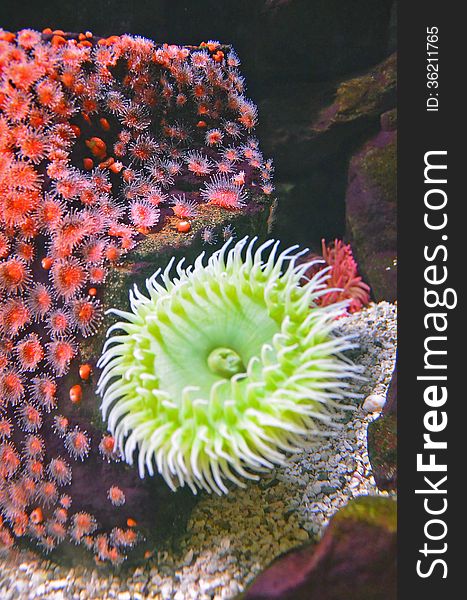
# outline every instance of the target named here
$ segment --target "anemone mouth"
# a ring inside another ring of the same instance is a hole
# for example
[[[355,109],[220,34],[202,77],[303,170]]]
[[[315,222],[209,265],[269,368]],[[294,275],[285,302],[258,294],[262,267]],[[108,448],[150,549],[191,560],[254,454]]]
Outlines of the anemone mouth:
[[[172,278],[173,259],[164,272],[158,271],[146,282],[148,297],[135,288],[130,293],[131,312],[110,310],[123,320],[110,327],[99,365],[102,371],[97,390],[102,397],[102,412],[122,454],[130,465],[137,458],[140,476],[158,471],[173,489],[187,483],[195,494],[199,487],[219,493],[227,492],[225,479],[244,486],[242,478],[257,479],[255,473],[283,462],[287,453],[302,449],[310,436],[328,432],[336,426],[335,416],[346,396],[351,397],[350,380],[359,370],[340,354],[354,345],[348,339],[333,336],[337,317],[345,311],[345,302],[319,309],[313,302],[325,292],[326,272],[321,271],[302,287],[299,282],[311,263],[297,264],[297,258],[303,254],[293,247],[278,253],[279,243],[271,240],[256,248],[256,239],[244,238],[231,247],[231,239],[204,264],[202,253],[193,265],[185,269],[181,260]]]
[[[233,376],[246,371],[243,363],[242,358],[236,351],[231,348],[216,347],[210,352],[207,358],[207,364],[210,371],[215,374],[223,378],[229,379]]]
[[[231,380],[232,376],[246,373],[246,367],[254,357],[260,357],[262,348],[280,331],[280,324],[271,318],[265,305],[253,300],[245,291],[235,289],[226,276],[218,280],[211,278],[198,281],[190,280],[179,286],[158,306],[151,307],[151,314],[144,317],[146,321],[145,336],[135,342],[134,351],[147,357],[145,372],[155,376],[161,389],[168,393],[173,401],[180,405],[188,383],[200,398],[209,399],[212,386],[221,381]],[[227,399],[229,386],[225,383],[220,394]]]

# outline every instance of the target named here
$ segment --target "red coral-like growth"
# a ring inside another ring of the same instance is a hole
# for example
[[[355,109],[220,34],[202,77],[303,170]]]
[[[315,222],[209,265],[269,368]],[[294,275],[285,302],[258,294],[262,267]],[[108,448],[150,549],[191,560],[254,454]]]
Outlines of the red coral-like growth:
[[[256,107],[242,95],[243,80],[237,69],[239,62],[232,50],[226,55],[217,41],[196,47],[159,45],[140,37],[122,36],[100,39],[90,34],[66,34],[61,31],[24,29],[16,34],[0,30],[0,547],[26,535],[47,553],[65,540],[85,545],[98,559],[119,563],[140,537],[134,530],[121,528],[121,517],[130,502],[123,485],[103,484],[104,504],[115,508],[115,522],[103,524],[78,502],[72,506],[74,482],[91,459],[109,470],[120,459],[113,437],[102,434],[78,419],[80,408],[87,400],[78,365],[83,337],[94,335],[102,320],[101,294],[109,270],[148,233],[156,235],[170,216],[180,220],[177,231],[186,233],[206,205],[238,210],[249,204],[254,190],[271,191],[272,164],[264,160],[251,133],[257,119]],[[201,237],[211,244],[217,236],[207,227]],[[63,390],[66,375],[76,378],[68,390]],[[79,403],[72,391],[79,388]],[[65,496],[63,486],[71,486]],[[233,233],[227,227],[224,237]]]
[[[326,306],[341,301],[345,300],[349,302],[347,309],[349,313],[357,312],[367,305],[370,299],[370,288],[362,279],[358,274],[358,267],[352,253],[351,246],[345,243],[341,240],[335,239],[332,244],[326,245],[324,238],[322,241],[322,258],[326,261],[322,264],[315,264],[306,274],[309,278],[318,271],[331,266],[326,284],[330,291],[324,294],[317,299],[317,303],[322,306]]]

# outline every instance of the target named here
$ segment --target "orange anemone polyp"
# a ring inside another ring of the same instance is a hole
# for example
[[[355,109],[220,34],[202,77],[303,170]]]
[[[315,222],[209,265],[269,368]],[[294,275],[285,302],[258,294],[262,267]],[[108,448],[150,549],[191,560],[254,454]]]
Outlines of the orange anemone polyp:
[[[188,233],[191,229],[191,225],[189,221],[180,221],[177,225],[177,231],[181,233]]]
[[[100,138],[96,137],[93,137],[85,141],[85,143],[88,148],[93,155],[95,157],[101,160],[105,158],[107,151],[107,147],[104,141]]]
[[[44,270],[48,270],[52,267],[53,261],[54,260],[50,257],[46,257],[41,261],[41,265]]]
[[[30,513],[30,521],[34,524],[38,524],[42,522],[43,520],[43,514],[42,509],[39,507],[35,509]]]
[[[9,293],[14,293],[25,288],[30,278],[30,275],[27,267],[23,260],[15,258],[13,258],[0,265],[0,288],[2,288]]]
[[[79,375],[82,380],[86,381],[89,379],[92,370],[90,365],[88,364],[81,364],[79,368]]]
[[[82,398],[82,389],[81,385],[77,384],[70,388],[69,394],[70,400],[73,404],[78,404],[81,402]]]

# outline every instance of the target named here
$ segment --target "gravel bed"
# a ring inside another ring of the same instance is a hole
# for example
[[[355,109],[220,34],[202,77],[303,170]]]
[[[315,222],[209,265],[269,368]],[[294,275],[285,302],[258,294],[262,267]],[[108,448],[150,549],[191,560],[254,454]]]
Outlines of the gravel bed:
[[[396,305],[382,302],[341,320],[341,333],[355,335],[360,348],[354,360],[363,366],[366,379],[359,387],[359,407],[348,415],[337,437],[323,439],[312,448],[290,457],[286,465],[262,477],[258,483],[250,483],[246,489],[234,489],[226,497],[205,496],[192,512],[184,538],[177,543],[177,550],[158,552],[145,565],[120,575],[103,569],[64,568],[31,553],[11,551],[6,555],[0,555],[0,596],[1,600],[44,598],[56,600],[104,600],[108,599],[129,600],[151,599],[176,600],[204,600],[233,598],[246,587],[256,575],[278,555],[311,539],[318,539],[331,516],[352,497],[371,494],[388,495],[376,488],[370,469],[366,447],[366,431],[368,423],[376,417],[383,404],[394,365],[396,348]]]

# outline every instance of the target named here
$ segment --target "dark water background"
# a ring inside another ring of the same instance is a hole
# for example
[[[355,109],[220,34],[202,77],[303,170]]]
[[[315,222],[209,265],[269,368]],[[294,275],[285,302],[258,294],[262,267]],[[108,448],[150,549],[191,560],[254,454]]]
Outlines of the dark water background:
[[[48,27],[78,32],[89,30],[103,36],[126,33],[145,36],[158,42],[195,44],[212,39],[233,45],[242,60],[241,72],[246,79],[248,96],[259,105],[260,124],[257,131],[264,155],[275,158],[277,191],[279,206],[275,233],[286,243],[298,242],[317,248],[322,237],[328,239],[345,236],[345,198],[348,164],[352,153],[380,127],[378,118],[365,120],[350,138],[336,139],[329,144],[305,143],[301,152],[288,151],[289,133],[296,130],[298,135],[309,126],[319,107],[331,102],[336,83],[364,72],[384,59],[395,49],[395,1],[390,0],[195,0],[186,3],[175,0],[91,0],[35,2],[31,0],[0,0],[0,27],[12,31],[27,28],[41,29]]]

